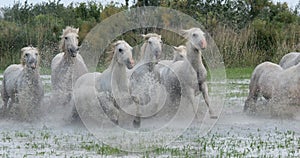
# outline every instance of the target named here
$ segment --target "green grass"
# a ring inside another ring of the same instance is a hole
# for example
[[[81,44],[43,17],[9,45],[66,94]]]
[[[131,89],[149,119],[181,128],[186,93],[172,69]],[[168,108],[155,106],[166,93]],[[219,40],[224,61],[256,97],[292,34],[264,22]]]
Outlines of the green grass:
[[[40,70],[40,74],[43,75],[51,75],[51,68],[49,67],[41,67]]]
[[[235,67],[233,68],[225,68],[226,76],[227,79],[250,79],[254,68],[250,67]],[[214,79],[225,79],[224,69],[215,69],[212,71],[208,72],[207,80],[209,80],[211,79],[211,75],[214,75]]]
[[[227,79],[250,79],[251,77],[252,71],[253,73],[254,68],[250,67],[243,67],[239,68],[226,68],[226,71]]]

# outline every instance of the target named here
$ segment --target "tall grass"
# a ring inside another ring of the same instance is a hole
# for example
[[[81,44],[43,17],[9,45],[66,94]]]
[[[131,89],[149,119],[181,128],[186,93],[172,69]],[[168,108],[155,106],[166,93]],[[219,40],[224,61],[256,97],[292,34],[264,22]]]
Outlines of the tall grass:
[[[266,61],[270,61],[278,63],[284,54],[293,51],[300,51],[297,45],[300,41],[300,25],[289,25],[285,28],[275,29],[270,28],[267,24],[255,24],[258,22],[254,21],[254,22],[242,30],[236,31],[228,27],[219,25],[213,31],[212,35],[222,55],[224,60],[227,67],[251,67],[255,66],[260,63]],[[263,25],[261,26],[255,26],[257,25]]]

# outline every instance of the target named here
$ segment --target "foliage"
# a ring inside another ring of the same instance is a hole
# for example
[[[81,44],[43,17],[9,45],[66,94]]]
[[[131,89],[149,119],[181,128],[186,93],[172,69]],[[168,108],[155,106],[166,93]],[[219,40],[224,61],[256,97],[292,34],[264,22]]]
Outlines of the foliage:
[[[129,7],[152,6],[156,6],[169,7],[184,12],[203,24],[207,31],[214,39],[223,56],[226,66],[236,67],[239,66],[254,66],[263,61],[269,60],[277,63],[283,55],[291,51],[299,51],[300,35],[300,3],[294,8],[289,8],[286,3],[274,3],[269,0],[234,0],[236,1],[225,0],[135,0],[134,5],[130,6],[128,0],[124,1],[125,5],[116,3],[111,3],[105,6],[100,3],[95,1],[91,1],[84,3],[72,3],[66,7],[58,0],[51,0],[37,4],[30,4],[26,1],[22,3],[17,2],[11,7],[2,8],[4,15],[4,19],[0,19],[0,67],[3,68],[12,63],[17,63],[20,55],[20,49],[25,46],[31,44],[38,47],[41,51],[43,61],[42,66],[48,67],[54,55],[58,53],[58,43],[62,29],[68,25],[80,28],[80,41],[82,41],[90,30],[98,23],[110,16],[121,11],[125,10]],[[141,33],[146,33],[150,31],[157,31],[162,34],[164,39],[168,40],[177,37],[177,35],[172,35],[164,30],[148,28],[144,30],[134,30],[123,35],[120,39],[125,39],[131,44],[140,44],[141,39],[138,35]],[[163,14],[161,19],[165,25],[171,25],[177,22],[177,19],[171,19],[167,14]],[[172,41],[166,41],[167,44],[172,44]],[[179,44],[176,40],[174,45]]]

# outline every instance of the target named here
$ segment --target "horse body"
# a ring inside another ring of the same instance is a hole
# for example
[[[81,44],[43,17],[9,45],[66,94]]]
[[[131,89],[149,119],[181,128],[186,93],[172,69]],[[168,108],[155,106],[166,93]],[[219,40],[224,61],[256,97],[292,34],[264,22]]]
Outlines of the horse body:
[[[52,71],[51,76],[52,89],[55,91],[67,92],[71,92],[76,80],[81,76],[86,73],[88,72],[87,68],[80,54],[77,54],[76,57],[66,57],[63,53],[59,53],[53,58],[51,66]]]
[[[300,53],[298,52],[292,52],[290,53],[289,53],[283,56],[279,63],[280,66],[284,69],[286,69],[293,66],[298,64],[299,62],[300,64]]]
[[[260,64],[254,69],[249,86],[249,94],[245,102],[244,111],[250,110],[252,111],[256,111],[256,104],[257,98],[261,95],[268,100],[268,104],[270,105],[271,109],[271,115],[277,115],[287,110],[292,106],[289,105],[300,105],[300,64],[295,65],[286,69],[284,69],[280,66],[276,64],[269,62],[265,62]],[[293,112],[293,110],[289,110],[291,111],[286,111],[289,113]]]
[[[6,68],[6,69],[3,74],[3,81],[2,85],[3,85],[1,93],[2,98],[4,103],[3,108],[3,112],[6,112],[7,108],[11,108],[13,103],[15,102],[15,94],[16,92],[15,85],[17,81],[18,77],[20,73],[23,69],[23,66],[20,64],[13,64]],[[9,99],[11,99],[10,102],[9,101]],[[9,104],[7,103],[9,102]]]
[[[297,112],[297,107],[299,107],[300,105],[300,64],[291,67],[283,70],[279,73],[275,84],[275,89],[272,97],[270,100],[271,112],[272,116],[283,116],[285,115],[290,116]]]
[[[92,73],[87,73],[81,76],[77,79],[75,84],[74,87],[76,88],[80,87],[80,85],[88,86],[92,86],[95,87],[95,79],[99,77],[102,74],[98,72],[94,72]]]
[[[275,87],[277,83],[278,77],[278,76],[283,70],[279,65],[269,62],[265,62],[263,63],[258,65],[253,71],[249,86],[249,94],[246,100],[244,108],[244,111],[248,110],[249,108],[253,111],[255,111],[255,104],[259,96],[260,95],[261,95],[266,99],[268,100],[272,98],[275,91]]]

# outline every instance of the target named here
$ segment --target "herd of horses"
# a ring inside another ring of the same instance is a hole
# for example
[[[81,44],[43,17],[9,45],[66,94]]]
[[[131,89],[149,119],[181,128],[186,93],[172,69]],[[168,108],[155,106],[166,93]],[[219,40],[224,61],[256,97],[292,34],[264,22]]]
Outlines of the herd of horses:
[[[195,98],[198,94],[202,94],[211,118],[213,119],[217,118],[213,110],[210,105],[207,82],[207,72],[202,60],[202,55],[201,51],[207,47],[207,43],[204,32],[199,28],[191,28],[187,30],[182,30],[181,34],[186,40],[186,44],[177,47],[173,45],[174,56],[173,60],[160,60],[163,52],[163,44],[161,36],[155,33],[149,33],[143,36],[144,42],[139,53],[141,57],[136,64],[132,56],[133,49],[126,41],[122,40],[117,41],[111,44],[111,48],[112,58],[109,66],[104,72],[89,72],[83,58],[79,53],[78,38],[79,29],[67,26],[63,31],[61,38],[60,47],[62,53],[57,54],[52,60],[51,65],[51,83],[52,89],[50,102],[51,106],[68,106],[72,109],[70,113],[65,115],[72,117],[76,117],[77,113],[74,104],[74,91],[80,92],[81,91],[95,90],[99,95],[97,97],[98,102],[112,122],[119,124],[119,114],[121,110],[120,106],[132,109],[127,112],[134,116],[133,125],[138,128],[141,122],[141,118],[151,117],[163,109],[168,112],[172,111],[175,112],[179,105],[180,99],[184,98],[187,104],[191,104],[195,113],[197,106]],[[249,87],[249,95],[245,103],[244,111],[255,111],[257,98],[261,95],[268,100],[272,105],[274,114],[277,114],[278,109],[283,108],[288,104],[300,104],[300,57],[300,53],[289,53],[283,57],[279,65],[269,62],[265,62],[257,66],[252,75]],[[10,113],[12,107],[21,107],[25,105],[29,108],[25,111],[26,115],[37,115],[39,107],[45,103],[44,98],[44,90],[39,71],[39,66],[40,58],[38,49],[30,46],[21,49],[21,64],[14,64],[9,66],[4,72],[1,93],[4,104],[1,111],[4,115]],[[167,108],[162,108],[162,105],[167,105]],[[280,105],[285,106],[273,106],[273,104]]]

